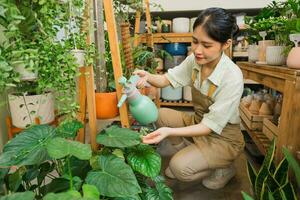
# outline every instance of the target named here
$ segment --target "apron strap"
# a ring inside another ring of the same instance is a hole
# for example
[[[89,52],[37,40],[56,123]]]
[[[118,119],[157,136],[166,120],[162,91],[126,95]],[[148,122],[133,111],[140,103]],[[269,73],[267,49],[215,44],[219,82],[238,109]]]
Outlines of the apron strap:
[[[209,88],[207,96],[209,97],[213,97],[212,96],[216,89],[217,88],[216,85],[215,85],[212,83],[211,83]],[[191,77],[192,79],[192,83],[193,85],[196,79],[196,75],[198,72],[200,77],[200,73],[197,69],[193,69],[192,72],[192,77]]]

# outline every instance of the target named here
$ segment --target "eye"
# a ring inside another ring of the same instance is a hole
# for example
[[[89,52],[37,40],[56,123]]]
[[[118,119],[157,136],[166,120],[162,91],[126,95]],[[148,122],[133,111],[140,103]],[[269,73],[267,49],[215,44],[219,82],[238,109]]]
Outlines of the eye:
[[[198,44],[198,41],[196,40],[191,41],[194,43],[192,44]]]
[[[206,48],[209,48],[213,46],[206,45],[202,45]]]

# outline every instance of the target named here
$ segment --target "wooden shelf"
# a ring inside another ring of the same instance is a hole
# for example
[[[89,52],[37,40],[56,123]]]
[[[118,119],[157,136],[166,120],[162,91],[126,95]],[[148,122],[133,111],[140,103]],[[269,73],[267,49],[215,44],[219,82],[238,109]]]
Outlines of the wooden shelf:
[[[173,43],[177,42],[178,43],[188,43],[192,42],[192,33],[154,33],[153,36],[153,42],[156,43]],[[146,34],[145,36],[144,34],[140,36],[140,40],[142,43],[146,43]]]
[[[253,131],[249,129],[244,121],[242,119],[242,124],[246,130],[248,134],[254,142],[258,148],[260,152],[264,155],[265,155],[267,150],[269,147],[271,142],[270,141],[262,132],[258,131]]]
[[[276,142],[276,147],[277,149],[275,158],[278,163],[283,157],[282,151],[282,147],[287,147],[292,153],[296,154],[296,152],[300,150],[300,138],[299,134],[300,128],[300,105],[299,101],[300,97],[300,70],[291,69],[284,66],[280,66],[260,65],[252,63],[246,62],[237,62],[237,64],[241,69],[243,73],[245,79],[250,79],[271,88],[280,92],[283,94],[283,98],[281,114],[278,134]],[[247,130],[249,134],[254,138],[255,132]],[[265,151],[268,146],[261,145],[261,150]],[[262,140],[265,141],[259,137],[261,139],[256,139],[257,143]],[[265,150],[262,150],[263,146]]]
[[[244,51],[246,52],[240,51],[238,52],[236,51],[233,52],[233,57],[248,57],[248,52]]]
[[[187,107],[191,107],[194,105],[189,101],[182,100],[172,101],[161,99],[160,99],[160,103],[159,101],[160,106],[176,106]]]

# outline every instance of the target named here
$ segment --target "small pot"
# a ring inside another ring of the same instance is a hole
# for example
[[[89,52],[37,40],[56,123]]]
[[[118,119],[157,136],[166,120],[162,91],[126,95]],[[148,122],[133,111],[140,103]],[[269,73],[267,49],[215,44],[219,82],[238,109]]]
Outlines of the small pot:
[[[116,117],[119,113],[119,110],[117,106],[118,101],[116,92],[113,92],[109,93],[95,93],[96,107],[96,115],[97,119],[107,119]]]
[[[38,76],[38,72],[36,71],[34,72],[29,70],[25,68],[25,65],[23,61],[16,61],[11,63],[15,69],[15,71],[19,73],[20,75],[20,79],[24,81],[31,81],[36,80]]]
[[[76,63],[78,67],[83,67],[85,64],[85,51],[83,50],[78,49],[74,49],[72,50],[71,51],[71,52],[76,60]]]
[[[284,51],[285,47],[283,46],[268,46],[266,49],[266,61],[268,65],[285,65],[286,61],[286,57],[284,55]]]
[[[275,42],[274,40],[261,40],[263,41],[259,41],[259,58],[257,63],[260,64],[266,64],[266,50],[267,46],[274,46]]]
[[[178,18],[174,18],[173,21],[173,32],[176,33],[188,33],[190,28],[189,26],[190,22],[190,19],[188,18],[180,17]]]
[[[187,45],[183,43],[169,43],[164,45],[164,49],[170,54],[174,56],[179,55],[186,55],[187,51]]]
[[[259,46],[257,45],[249,45],[248,48],[248,61],[250,62],[254,62],[258,61],[259,57]]]
[[[162,88],[161,91],[161,97],[166,100],[172,100],[170,101],[181,100],[182,98],[182,88],[176,88],[174,89],[173,87],[169,86],[168,87]]]

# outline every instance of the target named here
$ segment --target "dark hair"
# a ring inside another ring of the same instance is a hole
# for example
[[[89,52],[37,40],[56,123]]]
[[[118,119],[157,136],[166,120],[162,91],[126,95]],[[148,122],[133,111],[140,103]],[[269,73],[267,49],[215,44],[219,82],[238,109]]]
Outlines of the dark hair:
[[[202,11],[195,21],[193,26],[193,30],[199,26],[202,26],[208,35],[210,37],[214,40],[219,42],[223,44],[224,43],[229,39],[233,38],[237,33],[238,33],[239,29],[236,23],[236,19],[224,9],[220,8],[209,8],[203,11]]]

